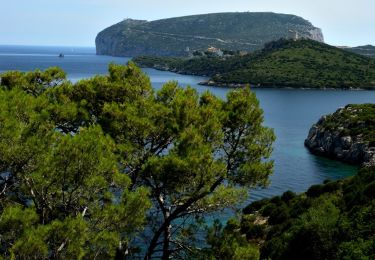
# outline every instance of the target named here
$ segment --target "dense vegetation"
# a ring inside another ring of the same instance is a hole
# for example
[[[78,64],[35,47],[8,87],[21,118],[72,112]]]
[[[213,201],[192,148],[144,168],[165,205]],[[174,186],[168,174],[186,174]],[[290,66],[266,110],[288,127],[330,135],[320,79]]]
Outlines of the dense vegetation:
[[[164,69],[186,74],[203,75],[211,76],[211,84],[216,85],[250,84],[256,86],[262,86],[324,88],[366,88],[370,89],[375,88],[375,60],[334,47],[321,43],[309,40],[297,40],[299,41],[281,39],[267,44],[263,50],[243,56],[236,56],[224,58],[218,57],[206,57],[189,59],[185,58],[141,57],[133,59],[136,63],[142,66],[153,67],[159,69]]]
[[[57,68],[26,73],[14,71],[2,74],[0,84],[0,257],[16,259],[121,259],[128,257],[160,258],[183,257],[197,251],[195,239],[207,213],[214,212],[241,202],[247,197],[249,188],[267,185],[274,164],[269,159],[274,138],[272,130],[262,126],[263,113],[255,96],[248,88],[230,92],[224,102],[208,92],[200,95],[192,88],[181,88],[174,82],[168,83],[156,93],[152,88],[149,79],[132,62],[126,66],[110,65],[108,75],[82,80],[74,84],[66,80],[64,72]]]
[[[211,46],[222,49],[231,50],[237,50],[254,51],[262,48],[265,43],[284,37],[291,38],[298,36],[323,41],[323,36],[320,30],[316,28],[309,22],[300,17],[292,15],[269,13],[256,13],[247,12],[243,13],[220,13],[197,15],[165,19],[148,22],[128,19],[107,28],[99,33],[96,40],[97,53],[102,55],[125,56],[132,57],[142,55],[173,56],[186,56],[195,51],[200,50],[204,50]]]
[[[333,131],[340,131],[340,136],[361,136],[362,141],[369,144],[373,146],[375,145],[375,104],[350,104],[343,108],[330,115],[326,116],[321,127],[328,130]]]
[[[206,250],[222,259],[229,259],[225,257],[234,253],[247,252],[254,257],[246,259],[256,259],[256,253],[243,245],[260,245],[260,259],[286,259],[290,260],[297,259],[315,260],[328,259],[375,259],[375,168],[364,168],[354,177],[339,181],[328,181],[321,185],[314,185],[305,193],[298,195],[288,191],[281,196],[254,202],[245,208],[240,222],[232,220],[223,228],[218,224],[212,229],[208,240],[210,245]]]

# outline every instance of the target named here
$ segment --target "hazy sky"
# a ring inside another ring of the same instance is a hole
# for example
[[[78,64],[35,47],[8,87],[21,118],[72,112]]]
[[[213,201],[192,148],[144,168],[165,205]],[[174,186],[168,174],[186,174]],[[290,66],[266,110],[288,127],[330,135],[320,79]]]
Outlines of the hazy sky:
[[[163,18],[186,15],[218,12],[241,11],[268,11],[293,14],[301,16],[322,29],[327,43],[335,45],[345,45],[354,46],[368,44],[375,44],[375,0],[229,0],[218,0],[214,1],[194,0],[181,1],[177,0],[163,0],[159,1],[153,0],[0,0],[1,13],[0,18],[0,44],[48,45],[93,46],[96,34],[103,29],[126,18],[153,20]]]

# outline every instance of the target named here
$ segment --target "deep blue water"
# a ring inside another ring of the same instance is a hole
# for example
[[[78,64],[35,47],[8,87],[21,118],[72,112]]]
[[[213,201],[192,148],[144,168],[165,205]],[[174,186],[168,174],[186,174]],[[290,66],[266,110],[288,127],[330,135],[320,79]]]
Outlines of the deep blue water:
[[[319,157],[310,154],[303,144],[311,125],[317,121],[322,115],[333,112],[338,108],[350,103],[375,103],[375,91],[351,91],[329,90],[255,89],[256,94],[265,113],[265,125],[274,128],[277,138],[274,147],[273,159],[275,160],[275,171],[271,178],[271,184],[268,188],[251,192],[251,200],[278,195],[287,190],[302,192],[312,185],[320,183],[327,179],[338,179],[355,174],[357,168],[349,165]],[[104,74],[107,70],[107,65],[111,62],[124,64],[130,59],[117,57],[101,56],[96,56],[94,48],[44,47],[16,46],[0,46],[0,72],[8,70],[20,70],[24,71],[47,68],[51,66],[59,66],[67,72],[70,80],[74,81],[97,74]],[[182,86],[190,85],[200,92],[208,89],[218,96],[224,98],[229,89],[222,88],[208,87],[196,85],[205,78],[200,77],[188,76],[148,69],[143,69],[150,77],[154,87],[159,88],[166,82],[170,80],[177,80]],[[65,53],[65,58],[58,58],[59,53]]]

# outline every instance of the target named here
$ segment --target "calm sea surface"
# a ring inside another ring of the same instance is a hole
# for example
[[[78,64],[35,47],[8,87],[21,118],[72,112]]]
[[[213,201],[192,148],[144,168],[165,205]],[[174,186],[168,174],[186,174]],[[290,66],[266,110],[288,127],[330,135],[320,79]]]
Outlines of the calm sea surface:
[[[375,103],[375,91],[301,90],[255,89],[256,94],[265,113],[265,125],[274,128],[277,138],[274,147],[273,158],[275,162],[275,171],[271,179],[271,184],[268,188],[251,192],[251,200],[282,194],[285,190],[291,190],[297,192],[302,192],[312,185],[320,183],[327,179],[338,179],[355,174],[356,167],[311,155],[305,148],[303,144],[311,125],[317,121],[322,115],[333,112],[338,108],[350,103]],[[73,81],[99,74],[106,74],[109,62],[124,64],[130,59],[105,56],[96,56],[94,48],[42,47],[18,46],[0,46],[0,72],[11,70],[19,70],[24,71],[47,68],[51,66],[59,66],[68,73],[68,78]],[[181,75],[168,72],[163,72],[150,69],[143,69],[151,78],[153,86],[157,89],[170,80],[176,80],[183,86],[189,85],[195,88],[200,92],[208,90],[221,97],[225,97],[229,89],[200,86],[196,84],[206,78]],[[64,58],[58,58],[59,53],[64,53]]]

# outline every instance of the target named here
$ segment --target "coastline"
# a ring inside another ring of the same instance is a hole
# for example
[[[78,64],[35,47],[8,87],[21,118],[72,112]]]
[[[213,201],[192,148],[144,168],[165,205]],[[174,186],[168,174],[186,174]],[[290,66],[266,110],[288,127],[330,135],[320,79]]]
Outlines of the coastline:
[[[321,88],[317,88],[306,86],[301,85],[297,86],[283,86],[282,84],[278,85],[256,84],[246,83],[224,83],[216,82],[210,79],[196,83],[199,85],[204,86],[224,88],[233,89],[237,88],[241,88],[249,86],[255,89],[282,89],[305,90],[327,90],[350,91],[362,91],[371,90],[369,91],[375,90],[375,86],[366,88],[326,88],[328,87]],[[182,71],[180,71],[163,66],[155,66],[149,67],[136,64],[142,68],[154,69],[160,71],[165,71],[175,73],[181,75],[195,76],[206,77],[211,77],[203,74],[195,73],[189,73]]]
[[[284,89],[303,90],[323,90],[354,91],[355,91],[375,90],[374,88],[325,88],[301,87],[290,86],[274,85],[257,85],[249,83],[223,83],[215,82],[210,80],[208,81],[203,81],[198,83],[198,85],[215,87],[236,88],[241,88],[249,86],[252,88],[259,89],[265,89],[263,88],[272,89]],[[190,75],[188,74],[183,74],[186,75]]]

